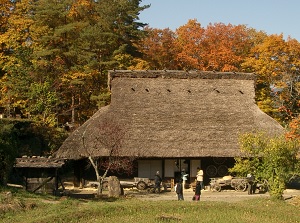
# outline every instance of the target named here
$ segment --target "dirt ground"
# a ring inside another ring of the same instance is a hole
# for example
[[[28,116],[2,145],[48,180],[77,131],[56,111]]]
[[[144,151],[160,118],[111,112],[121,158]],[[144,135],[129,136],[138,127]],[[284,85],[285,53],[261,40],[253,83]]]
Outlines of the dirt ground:
[[[269,193],[258,193],[250,195],[249,196],[247,192],[240,192],[232,190],[224,190],[220,192],[216,192],[208,190],[202,190],[200,200],[203,201],[216,201],[231,202],[235,202],[260,197],[269,197]],[[139,199],[146,200],[177,200],[177,196],[175,192],[173,191],[161,192],[160,194],[148,193],[149,194],[133,193],[129,191],[127,193],[125,192],[126,197],[127,196],[133,196]],[[300,196],[300,190],[286,190],[284,193],[284,199],[286,200],[291,199],[295,197]],[[192,196],[193,198],[194,192],[190,189],[184,191],[184,200],[187,201],[192,201]]]
[[[222,190],[221,192],[217,192],[208,190],[202,190],[200,201],[217,201],[230,202],[234,202],[251,199],[261,197],[270,197],[269,193],[257,193],[250,195],[246,192],[240,192],[233,190]],[[167,191],[163,191],[159,194],[146,191],[139,191],[135,189],[124,189],[124,196],[129,197],[134,197],[138,199],[145,200],[153,201],[160,200],[177,200],[177,196],[175,192],[168,189]],[[90,188],[87,188],[79,190],[73,190],[72,195],[79,198],[90,198],[95,196],[97,190]],[[295,198],[300,199],[300,190],[288,189],[285,190],[283,195],[285,200],[292,200]],[[192,201],[192,196],[193,198],[194,193],[191,188],[184,191],[184,201]],[[102,193],[107,194],[107,190]]]

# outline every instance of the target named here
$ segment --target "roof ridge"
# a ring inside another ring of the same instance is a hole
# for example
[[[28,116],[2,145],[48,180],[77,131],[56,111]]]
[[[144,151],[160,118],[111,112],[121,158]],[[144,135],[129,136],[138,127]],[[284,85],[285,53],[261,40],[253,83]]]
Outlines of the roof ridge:
[[[178,79],[228,79],[249,80],[255,80],[257,76],[253,73],[235,72],[228,72],[206,71],[201,71],[193,70],[189,71],[169,70],[109,70],[108,75],[109,75],[109,79],[118,78],[116,77],[123,78],[168,78],[173,79],[171,78]]]

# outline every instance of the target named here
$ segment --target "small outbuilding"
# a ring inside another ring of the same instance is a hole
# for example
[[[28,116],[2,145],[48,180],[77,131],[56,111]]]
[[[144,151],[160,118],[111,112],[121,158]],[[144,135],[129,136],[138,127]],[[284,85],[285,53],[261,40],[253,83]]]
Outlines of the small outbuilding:
[[[66,161],[63,159],[48,157],[49,158],[43,157],[39,157],[35,156],[29,157],[25,156],[21,158],[17,158],[14,167],[16,170],[17,175],[23,178],[23,183],[26,190],[34,192],[47,193],[51,193],[56,194],[60,186],[62,187],[62,190],[64,190],[64,186],[59,174],[59,170],[62,168]]]

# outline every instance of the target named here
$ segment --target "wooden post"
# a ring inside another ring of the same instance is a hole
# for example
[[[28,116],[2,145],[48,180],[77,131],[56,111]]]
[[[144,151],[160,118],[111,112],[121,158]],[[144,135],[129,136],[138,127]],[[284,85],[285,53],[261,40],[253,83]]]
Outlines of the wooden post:
[[[174,179],[171,179],[171,189],[172,191],[175,185],[174,184]]]
[[[55,195],[58,190],[58,171],[56,167],[55,172]]]

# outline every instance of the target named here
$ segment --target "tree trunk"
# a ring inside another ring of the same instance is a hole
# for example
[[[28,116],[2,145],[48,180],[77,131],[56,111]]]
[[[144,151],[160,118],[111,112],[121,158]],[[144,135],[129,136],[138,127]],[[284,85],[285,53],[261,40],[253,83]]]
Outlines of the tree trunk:
[[[71,123],[74,124],[75,122],[75,97],[73,93],[72,97],[71,112],[72,112],[71,115]]]
[[[97,191],[97,195],[101,195],[102,193],[102,187],[103,183],[102,185],[103,180],[99,173],[98,168],[98,166],[94,161],[90,155],[89,158],[88,156],[89,160],[91,163],[94,169],[96,176],[97,181],[99,184]]]

